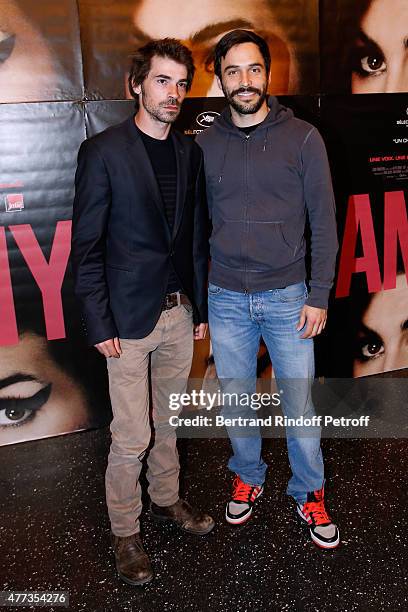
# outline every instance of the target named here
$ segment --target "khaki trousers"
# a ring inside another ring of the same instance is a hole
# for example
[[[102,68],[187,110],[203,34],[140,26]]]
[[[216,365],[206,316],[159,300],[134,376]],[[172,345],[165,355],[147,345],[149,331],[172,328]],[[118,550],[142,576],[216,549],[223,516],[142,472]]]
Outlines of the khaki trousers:
[[[162,313],[153,331],[143,339],[120,339],[123,353],[120,358],[108,358],[107,362],[113,418],[111,425],[112,438],[106,474],[106,498],[112,531],[116,536],[125,537],[140,531],[139,518],[142,508],[139,478],[143,459],[147,455],[147,478],[149,482],[148,492],[152,501],[159,506],[169,506],[179,499],[179,460],[176,445],[176,430],[169,423],[169,417],[179,413],[169,409],[169,393],[185,393],[193,355],[193,330],[192,313],[183,304]],[[149,360],[151,372],[153,433],[150,425],[149,410]]]

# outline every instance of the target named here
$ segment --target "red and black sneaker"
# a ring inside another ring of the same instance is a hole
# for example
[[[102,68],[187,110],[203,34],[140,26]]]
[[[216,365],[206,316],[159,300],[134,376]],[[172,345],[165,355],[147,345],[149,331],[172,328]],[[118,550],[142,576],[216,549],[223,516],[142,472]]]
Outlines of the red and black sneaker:
[[[331,520],[325,508],[324,501],[324,486],[322,489],[307,493],[307,501],[304,505],[297,504],[297,510],[299,515],[309,526],[310,534],[313,542],[318,546],[322,548],[329,549],[336,548],[339,544],[340,540],[339,531],[337,527]]]
[[[263,485],[255,486],[250,484],[244,483],[238,475],[237,475],[233,482],[232,499],[227,503],[225,516],[227,522],[235,525],[242,524],[250,518],[255,500],[263,493]]]

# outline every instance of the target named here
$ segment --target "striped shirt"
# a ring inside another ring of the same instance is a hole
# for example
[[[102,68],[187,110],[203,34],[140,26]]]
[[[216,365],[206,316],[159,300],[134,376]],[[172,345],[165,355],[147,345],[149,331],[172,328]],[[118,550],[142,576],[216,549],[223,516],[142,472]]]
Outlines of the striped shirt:
[[[177,190],[177,169],[176,158],[172,139],[169,137],[163,140],[153,138],[139,130],[151,163],[155,175],[158,183],[165,214],[171,234],[173,231],[175,221]],[[173,266],[171,266],[167,289],[167,293],[180,291],[181,287],[174,270]]]

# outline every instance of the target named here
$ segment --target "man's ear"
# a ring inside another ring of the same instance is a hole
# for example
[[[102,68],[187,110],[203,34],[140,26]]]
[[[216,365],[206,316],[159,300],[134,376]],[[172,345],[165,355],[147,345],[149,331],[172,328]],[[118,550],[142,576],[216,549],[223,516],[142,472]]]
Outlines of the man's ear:
[[[133,89],[136,94],[141,94],[141,84],[136,84],[133,80],[132,85]]]

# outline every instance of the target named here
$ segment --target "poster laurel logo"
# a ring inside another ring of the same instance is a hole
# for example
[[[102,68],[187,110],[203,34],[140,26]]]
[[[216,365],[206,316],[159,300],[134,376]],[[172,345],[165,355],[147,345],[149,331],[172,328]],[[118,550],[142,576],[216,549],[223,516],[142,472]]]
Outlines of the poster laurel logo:
[[[206,111],[201,113],[196,117],[196,121],[201,127],[206,128],[210,127],[213,123],[215,119],[221,113],[219,113],[215,111]]]

